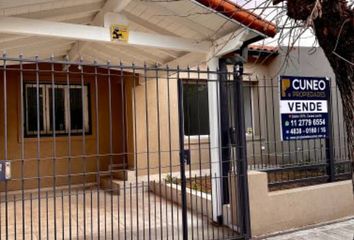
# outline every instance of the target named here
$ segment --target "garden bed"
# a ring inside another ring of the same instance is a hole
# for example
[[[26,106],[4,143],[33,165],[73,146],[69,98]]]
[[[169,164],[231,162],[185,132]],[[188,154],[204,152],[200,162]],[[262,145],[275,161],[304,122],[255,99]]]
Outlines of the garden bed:
[[[328,178],[326,174],[323,169],[317,169],[307,170],[299,169],[296,170],[267,173],[269,186],[269,191],[275,191],[295,188],[314,185],[326,183]],[[186,180],[186,184],[189,189],[206,193],[211,193],[212,191],[211,176],[198,176],[200,177],[188,178]],[[179,185],[181,184],[181,179],[176,177],[171,177],[169,174],[165,179],[165,183],[171,183]],[[346,180],[342,177],[337,180]]]

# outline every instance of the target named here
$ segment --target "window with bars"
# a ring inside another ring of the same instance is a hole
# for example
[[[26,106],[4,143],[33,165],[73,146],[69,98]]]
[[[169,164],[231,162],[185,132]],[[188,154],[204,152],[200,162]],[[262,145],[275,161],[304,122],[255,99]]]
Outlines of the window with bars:
[[[25,88],[24,95],[25,136],[30,137],[37,136],[39,128],[40,135],[49,136],[53,134],[53,127],[55,130],[55,134],[62,135],[67,135],[69,132],[74,135],[82,133],[84,130],[88,135],[90,132],[90,119],[89,108],[90,104],[89,99],[89,86],[74,85],[56,84],[54,86],[54,90],[52,84],[41,84],[25,83],[24,90]]]
[[[184,125],[185,135],[189,136],[202,135],[209,135],[209,123],[208,92],[207,81],[197,81],[187,80],[183,82],[183,94],[184,116]]]
[[[208,87],[206,81],[199,81],[185,80],[183,83],[183,94],[184,116],[184,128],[186,136],[209,135],[209,118],[208,95]],[[247,134],[253,134],[254,130],[254,126],[253,99],[253,86],[249,85],[243,87],[245,126]]]

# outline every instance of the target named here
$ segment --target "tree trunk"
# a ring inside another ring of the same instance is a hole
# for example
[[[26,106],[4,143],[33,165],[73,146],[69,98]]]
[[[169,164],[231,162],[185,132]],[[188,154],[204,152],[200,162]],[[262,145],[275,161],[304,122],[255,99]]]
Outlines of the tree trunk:
[[[353,48],[354,44],[354,24],[352,11],[348,9],[346,3],[339,1],[327,1],[327,4],[323,3],[323,16],[314,20],[314,30],[320,46],[321,46],[335,74],[336,79],[336,83],[341,94],[344,119],[346,127],[348,150],[348,159],[352,159],[352,170],[354,170],[354,65],[354,52]],[[354,187],[354,171],[352,172],[353,184]]]
[[[324,1],[320,0],[273,0],[273,4],[277,4],[286,1],[287,3],[287,15],[292,19],[309,23],[314,29],[316,37],[328,60],[336,76],[336,82],[342,98],[343,112],[347,135],[348,153],[348,157],[352,162],[352,167],[353,191],[354,189],[354,47],[354,11],[348,4],[347,0],[328,0]]]

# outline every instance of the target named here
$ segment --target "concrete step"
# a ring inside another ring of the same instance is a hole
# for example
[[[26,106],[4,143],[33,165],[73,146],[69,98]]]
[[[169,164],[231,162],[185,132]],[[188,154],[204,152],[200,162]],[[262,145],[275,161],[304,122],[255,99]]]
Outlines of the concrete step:
[[[112,171],[111,169],[113,178],[118,180],[125,181],[134,181],[135,179],[135,172],[134,170],[120,169],[115,169],[113,170]]]
[[[109,170],[121,169],[125,169],[127,168],[127,164],[125,163],[115,163],[113,164],[109,164],[108,169]]]
[[[100,182],[100,187],[108,192],[111,192],[113,194],[120,195],[121,187],[121,185],[123,181],[116,180],[112,180],[112,178],[108,176],[109,177],[101,177]]]

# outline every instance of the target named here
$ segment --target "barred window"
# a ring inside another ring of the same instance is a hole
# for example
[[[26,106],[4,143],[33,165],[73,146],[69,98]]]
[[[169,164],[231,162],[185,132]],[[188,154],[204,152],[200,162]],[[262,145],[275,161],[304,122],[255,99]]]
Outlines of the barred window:
[[[206,81],[195,81],[187,80],[189,81],[184,81],[183,86],[183,94],[184,116],[184,125],[185,135],[191,136],[196,135],[209,135],[209,121],[208,98],[208,89]]]
[[[90,133],[89,98],[89,86],[74,85],[54,84],[54,91],[52,84],[40,84],[26,83],[24,95],[25,136],[30,137],[37,136],[39,127],[40,136],[52,136],[54,127],[55,133],[59,135],[67,135],[69,132],[74,135],[82,133],[83,129],[88,134]]]

